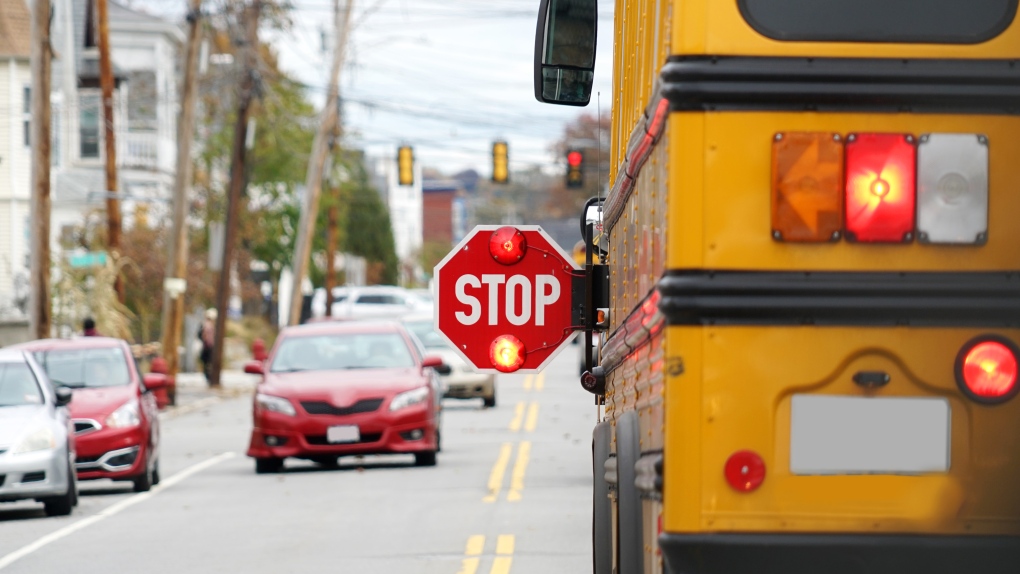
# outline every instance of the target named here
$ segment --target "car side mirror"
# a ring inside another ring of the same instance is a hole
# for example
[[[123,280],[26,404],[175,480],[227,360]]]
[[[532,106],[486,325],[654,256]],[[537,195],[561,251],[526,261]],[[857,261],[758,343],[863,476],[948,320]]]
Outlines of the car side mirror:
[[[597,28],[597,0],[542,0],[537,24],[534,59],[534,82],[535,96],[540,102],[564,105],[584,106],[589,103],[593,85]]]
[[[444,363],[441,357],[432,355],[424,357],[422,364],[422,368],[431,368],[435,369],[437,373],[444,375],[450,374],[451,370],[450,366]]]
[[[151,372],[143,376],[143,382],[147,390],[153,391],[164,388],[168,385],[169,380],[166,374],[155,372]]]
[[[73,392],[69,387],[58,386],[55,388],[56,406],[60,407],[68,405],[71,401],[73,397]]]
[[[265,375],[265,371],[264,362],[257,360],[249,361],[244,365],[244,372],[248,374],[261,375]]]

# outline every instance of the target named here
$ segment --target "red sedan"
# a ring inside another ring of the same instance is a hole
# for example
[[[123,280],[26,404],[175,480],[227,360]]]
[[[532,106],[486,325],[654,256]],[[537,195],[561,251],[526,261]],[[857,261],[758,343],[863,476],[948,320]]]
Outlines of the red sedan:
[[[135,492],[146,491],[159,482],[159,425],[157,403],[152,391],[166,385],[166,376],[157,374],[140,375],[127,343],[119,339],[100,337],[87,337],[71,340],[49,339],[33,341],[15,347],[31,352],[55,385],[73,389],[73,399],[69,406],[74,425],[77,455],[75,466],[79,480],[108,479],[133,482]]]
[[[394,322],[333,322],[291,327],[282,331],[268,359],[249,363],[245,372],[265,375],[256,390],[253,411],[254,425],[247,454],[255,459],[257,473],[279,472],[288,457],[303,458],[327,465],[335,465],[339,457],[349,455],[409,453],[414,455],[416,466],[434,466],[440,443],[441,390],[438,377],[433,368],[443,365],[440,358],[426,355],[420,344],[401,324]]]

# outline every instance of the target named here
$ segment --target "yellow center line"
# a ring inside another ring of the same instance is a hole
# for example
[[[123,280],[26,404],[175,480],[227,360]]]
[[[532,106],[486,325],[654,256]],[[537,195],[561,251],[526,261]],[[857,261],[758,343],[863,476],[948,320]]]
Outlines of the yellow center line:
[[[542,391],[544,387],[545,374],[544,370],[537,375],[535,382],[535,391]]]
[[[522,401],[517,404],[514,417],[510,423],[509,428],[510,432],[518,432],[521,428],[524,418],[525,406],[525,402]]]
[[[534,380],[534,374],[527,374],[523,382],[524,390],[531,391]]]
[[[511,443],[503,443],[500,453],[491,471],[488,483],[489,494],[482,500],[490,504],[496,501],[502,487],[503,480],[512,452],[512,447]]]
[[[480,556],[484,548],[485,536],[481,535],[474,535],[469,537],[466,545],[465,554],[466,558],[463,559],[461,567],[457,574],[476,574],[480,563]]]
[[[529,441],[522,441],[519,446],[516,461],[512,472],[511,485],[510,489],[507,495],[507,502],[513,502],[521,500],[521,491],[524,487],[524,478],[529,460],[531,444]]]
[[[535,430],[538,415],[539,405],[537,402],[531,402],[528,411],[526,420],[524,427],[527,432],[531,432]]]
[[[509,574],[513,560],[512,556],[514,551],[514,535],[499,535],[497,543],[497,556],[494,561],[489,574]]]

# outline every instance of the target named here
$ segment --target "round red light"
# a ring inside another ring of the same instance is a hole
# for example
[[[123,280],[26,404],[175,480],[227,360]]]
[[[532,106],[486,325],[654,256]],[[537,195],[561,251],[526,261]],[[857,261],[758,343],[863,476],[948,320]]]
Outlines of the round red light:
[[[983,337],[965,345],[958,357],[956,367],[958,383],[967,395],[979,402],[994,403],[1003,402],[1017,393],[1018,363],[1016,346],[1007,340],[995,337]]]
[[[494,231],[490,237],[489,244],[489,251],[493,258],[499,263],[506,265],[510,265],[518,262],[523,258],[527,248],[525,237],[521,231],[511,226],[504,226]]]
[[[517,338],[512,335],[501,335],[494,340],[490,346],[489,355],[493,367],[502,372],[509,373],[516,371],[522,366],[526,358],[526,354],[523,343]]]
[[[732,488],[741,492],[750,492],[757,489],[764,481],[766,470],[765,463],[761,456],[752,451],[742,450],[732,454],[727,461],[724,468],[725,478]]]
[[[583,160],[583,154],[579,151],[572,151],[568,153],[567,158],[568,165],[575,168],[580,166]]]

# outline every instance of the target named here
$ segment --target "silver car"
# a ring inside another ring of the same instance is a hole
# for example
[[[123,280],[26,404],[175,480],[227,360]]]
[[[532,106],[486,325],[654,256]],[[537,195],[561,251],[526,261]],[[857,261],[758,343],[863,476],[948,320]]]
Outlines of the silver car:
[[[496,394],[495,375],[488,373],[480,373],[460,356],[435,329],[433,315],[415,315],[403,318],[404,324],[419,338],[428,353],[442,357],[445,369],[437,369],[444,388],[444,398],[466,399],[482,398],[485,407],[491,408],[496,406]]]
[[[54,388],[43,371],[27,353],[14,350],[0,350],[0,502],[33,499],[43,503],[47,516],[69,515],[77,502],[77,482],[72,466],[75,459],[73,431],[67,406],[72,396],[71,390],[64,387]]]

